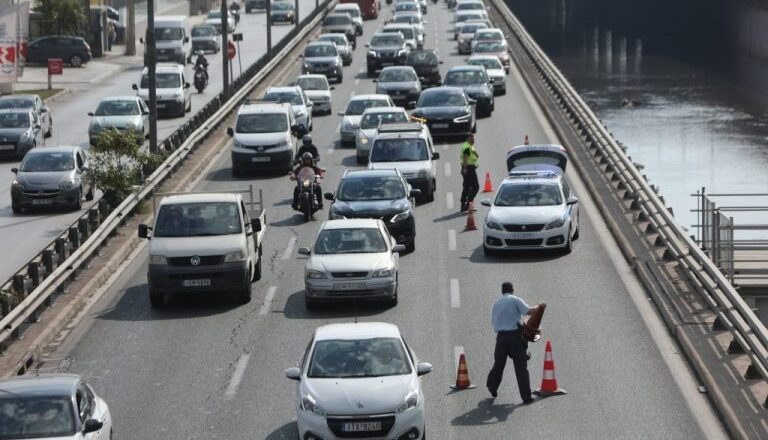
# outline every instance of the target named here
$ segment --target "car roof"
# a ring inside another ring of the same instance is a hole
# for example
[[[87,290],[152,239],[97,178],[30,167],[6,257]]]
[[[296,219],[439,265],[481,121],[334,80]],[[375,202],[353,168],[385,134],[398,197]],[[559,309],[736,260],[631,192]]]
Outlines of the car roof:
[[[319,39],[324,38],[328,40],[335,39],[342,39],[347,40],[346,34],[342,33],[323,33],[317,36],[318,40],[317,40],[313,43],[330,43],[327,41],[321,40]]]
[[[526,171],[510,172],[505,178],[502,183],[502,185],[513,184],[525,184],[536,183],[543,184],[560,185],[563,176],[556,172],[547,170],[548,171],[536,170],[534,171]]]
[[[400,339],[401,337],[398,327],[392,324],[379,322],[365,322],[363,323],[341,323],[325,325],[317,328],[315,331],[315,341],[330,340],[336,339],[345,340],[370,339],[373,338],[396,338]]]
[[[407,116],[407,111],[402,107],[369,107],[363,111],[363,115],[375,113],[405,113]]]
[[[355,95],[350,98],[350,103],[351,101],[362,100],[371,100],[375,99],[380,100],[387,100],[388,102],[389,96],[390,95],[380,94],[363,94],[359,95]]]
[[[18,108],[10,108],[0,109],[0,113],[6,114],[9,113],[24,113],[26,114],[33,113],[33,110],[30,108],[16,107]]]
[[[406,28],[411,29],[415,26],[413,24],[403,23],[390,23],[385,25],[383,29],[402,29]]]
[[[25,397],[40,396],[55,396],[68,397],[74,394],[78,383],[81,381],[81,377],[73,374],[42,374],[40,375],[32,375],[18,376],[8,379],[0,380],[0,389],[16,395],[20,395]]]
[[[327,81],[327,77],[325,75],[321,74],[302,74],[297,77],[297,80],[302,79],[308,78],[319,79],[326,79]]]
[[[369,228],[374,229],[379,227],[379,219],[363,218],[357,219],[349,219],[327,220],[321,226],[320,230],[329,229],[358,228]]]
[[[480,54],[476,54],[469,57],[466,62],[470,62],[474,60],[481,60],[492,59],[500,62],[501,64],[501,61],[497,55]]]
[[[503,34],[502,30],[498,28],[490,28],[489,26],[489,28],[478,30],[479,33],[488,33]]]
[[[356,9],[358,10],[361,8],[355,3],[342,3],[335,6],[334,9],[335,10]]]
[[[459,66],[454,66],[450,68],[449,68],[448,72],[459,71],[468,71],[481,70],[485,69],[481,66],[471,65],[461,65]]]
[[[464,90],[460,87],[450,86],[443,86],[439,87],[435,87],[422,91],[421,97],[427,94],[450,93],[464,94]]]
[[[173,63],[157,63],[156,68],[156,73],[165,72],[179,73],[183,72],[184,67],[180,65]],[[142,71],[143,75],[144,74],[148,73],[148,68],[144,67]]]
[[[137,101],[137,99],[142,99],[135,95],[123,95],[121,96],[113,96],[105,97],[101,99],[101,102],[108,101]]]
[[[399,175],[397,169],[378,169],[374,170],[368,169],[347,169],[344,173],[341,180],[348,178],[376,177],[395,176]]]
[[[78,146],[66,145],[61,145],[57,146],[53,146],[39,147],[35,148],[26,154],[52,153],[65,153],[63,152],[71,153],[75,151],[75,150],[80,148]]]
[[[292,86],[272,86],[268,88],[265,92],[265,94],[267,94],[271,92],[287,92],[287,91],[299,93],[299,86],[294,85]]]
[[[279,113],[286,114],[292,111],[289,103],[280,103],[269,101],[256,101],[250,102],[246,101],[238,110],[238,114],[247,114],[270,113]]]
[[[306,47],[313,46],[326,46],[330,45],[335,47],[334,43],[333,43],[329,41],[314,41],[307,43]],[[321,36],[324,35],[335,35],[333,34],[321,34]],[[337,35],[343,35],[341,34],[334,34]]]
[[[19,99],[19,98],[24,99],[33,99],[33,100],[39,95],[27,94],[8,94],[10,95],[6,95],[0,96],[0,100],[4,100]]]
[[[340,12],[332,12],[328,14],[327,14],[325,18],[332,17],[348,17],[351,21],[351,17],[348,14]]]
[[[236,202],[240,200],[240,195],[235,193],[190,193],[186,194],[177,194],[165,196],[160,202],[160,206],[185,203],[205,203],[228,202]]]
[[[396,65],[394,66],[388,66],[384,67],[381,71],[398,70],[415,71],[415,70],[412,66],[404,65]]]

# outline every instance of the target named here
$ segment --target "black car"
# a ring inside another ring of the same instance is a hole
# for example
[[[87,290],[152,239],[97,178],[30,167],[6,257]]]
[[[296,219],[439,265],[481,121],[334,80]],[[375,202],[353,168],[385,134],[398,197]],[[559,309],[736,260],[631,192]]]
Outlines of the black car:
[[[369,50],[367,54],[367,73],[369,77],[375,76],[376,72],[386,66],[400,65],[404,65],[409,51],[405,43],[404,37],[398,33],[384,33],[380,34],[375,34],[371,40],[370,44],[366,45]]]
[[[413,68],[409,66],[391,66],[383,68],[376,82],[377,82],[376,93],[389,95],[397,106],[407,107],[416,101],[421,93],[422,89],[420,80]]]
[[[373,218],[382,220],[391,234],[400,244],[404,244],[409,252],[415,250],[415,221],[414,217],[415,199],[421,192],[416,189],[412,189],[398,169],[386,169],[384,170],[348,170],[343,174],[336,193],[326,193],[325,198],[332,201],[329,211],[329,219],[354,218]]]
[[[429,87],[442,85],[441,75],[439,69],[439,64],[442,64],[433,50],[420,50],[416,51],[411,51],[408,55],[405,62],[406,65],[413,67],[419,77],[422,78],[422,87]]]
[[[272,23],[281,22],[287,22],[293,25],[296,21],[296,14],[294,2],[290,1],[279,1],[271,4],[270,15]]]
[[[415,109],[412,113],[412,118],[422,119],[428,126],[433,137],[442,136],[465,136],[476,131],[475,108],[475,101],[467,96],[466,92],[460,87],[439,87],[423,91]]]
[[[488,76],[483,66],[470,66],[467,65],[450,68],[446,74],[443,83],[447,86],[453,86],[463,88],[469,97],[477,101],[476,105],[478,114],[485,116],[490,116],[495,107],[493,88],[493,83]]]
[[[55,58],[62,59],[66,63],[73,67],[79,67],[83,64],[91,60],[92,56],[90,47],[84,39],[80,37],[66,36],[48,36],[33,40],[30,44],[28,49],[27,62],[31,63],[46,64],[48,59]]]
[[[246,0],[245,5],[245,13],[249,13],[254,10],[262,10],[266,9],[267,5],[267,0]]]

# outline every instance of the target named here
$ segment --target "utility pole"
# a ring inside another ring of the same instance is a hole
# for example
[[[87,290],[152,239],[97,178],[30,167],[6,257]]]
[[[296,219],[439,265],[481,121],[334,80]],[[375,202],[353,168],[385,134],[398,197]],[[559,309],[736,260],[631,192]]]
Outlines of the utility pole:
[[[221,0],[221,37],[222,70],[223,88],[224,96],[229,97],[229,73],[228,44],[228,13],[226,0]]]
[[[149,90],[149,103],[150,115],[149,122],[150,126],[149,131],[150,136],[149,143],[149,150],[150,154],[157,154],[158,150],[157,141],[157,110],[156,79],[156,51],[155,36],[154,13],[154,0],[147,0],[147,27],[145,40],[146,46],[146,55],[145,59],[148,67]]]
[[[127,9],[125,41],[126,47],[125,51],[125,55],[132,56],[136,54],[136,47],[135,24],[135,7],[134,0],[127,0]]]
[[[300,21],[299,18],[299,0],[295,0],[295,13],[294,20],[295,26],[298,30]]]
[[[272,46],[272,40],[271,27],[272,23],[271,14],[271,0],[266,0],[266,17],[267,25],[266,29],[267,29],[266,33],[267,43],[267,53],[271,52]]]

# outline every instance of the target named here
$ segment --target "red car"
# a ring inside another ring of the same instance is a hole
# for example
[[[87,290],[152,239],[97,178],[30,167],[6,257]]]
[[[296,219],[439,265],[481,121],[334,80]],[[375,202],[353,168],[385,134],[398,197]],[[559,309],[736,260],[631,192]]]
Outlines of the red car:
[[[363,19],[368,20],[374,19],[378,18],[378,14],[381,7],[380,0],[341,0],[340,3],[356,3],[360,8]]]

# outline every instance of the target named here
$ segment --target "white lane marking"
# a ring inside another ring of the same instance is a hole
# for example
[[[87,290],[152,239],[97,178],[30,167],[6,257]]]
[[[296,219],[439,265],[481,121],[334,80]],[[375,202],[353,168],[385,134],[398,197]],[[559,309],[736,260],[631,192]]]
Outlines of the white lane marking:
[[[365,72],[366,70],[366,68],[365,67],[361,67],[358,72],[359,73],[361,74]]]
[[[338,134],[340,133],[341,123],[341,121],[337,126],[335,130],[335,133]]]
[[[445,162],[444,165],[444,173],[446,177],[450,177],[451,175],[451,167],[449,162]]]
[[[264,303],[261,307],[259,311],[259,316],[265,316],[268,312],[270,308],[276,292],[278,286],[270,286],[265,297]]]
[[[460,308],[461,306],[460,296],[459,283],[459,279],[450,279],[450,288],[451,308]]]
[[[455,346],[454,349],[454,367],[457,369],[459,361],[460,355],[465,353],[464,352],[464,347],[462,346]]]
[[[294,247],[296,243],[297,239],[296,237],[291,237],[288,242],[287,246],[282,257],[283,260],[287,260],[291,255]]]
[[[351,98],[355,96],[355,92],[354,90],[350,92],[350,98]]]
[[[456,251],[457,247],[456,235],[456,231],[454,229],[450,229],[449,231],[448,229],[448,245],[449,251]]]
[[[232,377],[225,393],[225,397],[230,400],[234,397],[243,378],[244,373],[248,363],[250,356],[249,354],[243,354],[239,359]]]
[[[359,85],[360,81],[359,77],[358,79],[355,79],[355,84],[356,86]]]
[[[454,208],[454,196],[452,192],[447,192],[446,195],[446,206],[449,211],[453,210]]]

